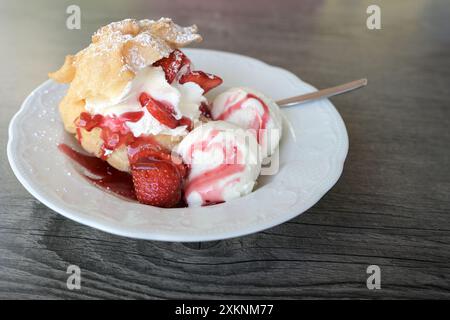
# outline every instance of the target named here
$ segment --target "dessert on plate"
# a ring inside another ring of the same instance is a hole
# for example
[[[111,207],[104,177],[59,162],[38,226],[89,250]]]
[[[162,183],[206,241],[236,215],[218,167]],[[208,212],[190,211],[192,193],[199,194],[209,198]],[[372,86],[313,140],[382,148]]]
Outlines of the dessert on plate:
[[[232,88],[220,94],[212,101],[208,101],[205,94],[223,83],[221,78],[197,69],[180,48],[202,40],[195,26],[181,27],[166,17],[156,21],[128,19],[110,24],[101,28],[93,35],[91,44],[76,54],[67,56],[62,67],[48,76],[56,81],[68,84],[68,91],[60,103],[59,109],[65,130],[73,135],[85,151],[97,158],[90,170],[94,175],[103,172],[99,179],[88,178],[98,185],[105,185],[115,173],[131,184],[129,195],[142,203],[160,207],[195,206],[214,204],[233,199],[251,193],[261,169],[261,161],[276,150],[281,136],[282,122],[278,106],[271,100],[255,90],[247,88]],[[77,163],[86,164],[88,159],[79,157]],[[63,148],[72,158],[76,158],[74,152]],[[101,161],[105,164],[105,170],[98,170]]]

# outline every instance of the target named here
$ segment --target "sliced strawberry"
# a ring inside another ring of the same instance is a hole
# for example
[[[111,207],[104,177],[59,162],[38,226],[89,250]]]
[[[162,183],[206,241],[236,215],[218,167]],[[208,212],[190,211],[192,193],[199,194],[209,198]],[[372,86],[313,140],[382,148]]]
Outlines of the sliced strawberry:
[[[151,98],[147,93],[143,93],[139,96],[139,100],[142,106],[147,108],[147,109],[154,118],[162,124],[172,129],[178,127],[178,120],[174,116],[173,111],[173,107],[163,102]]]
[[[187,117],[183,116],[178,122],[178,125],[181,126],[186,125],[188,131],[192,131],[193,127],[193,123],[191,119]]]
[[[136,112],[127,112],[122,114],[121,117],[124,122],[137,122],[144,116],[144,112],[142,111],[138,111]]]
[[[204,102],[203,101],[199,107],[199,109],[200,111],[203,116],[209,119],[212,119],[212,115],[210,109],[210,108],[207,103]]]
[[[176,77],[178,73],[183,66],[187,66],[188,69],[190,65],[190,61],[184,54],[184,53],[179,50],[173,50],[168,57],[160,59],[153,64],[155,66],[161,66],[165,73],[166,79],[168,83],[172,83]]]
[[[144,92],[142,93],[141,93],[139,97],[139,101],[142,107],[145,107],[150,100],[150,96],[146,93]]]
[[[182,177],[174,164],[168,161],[164,161],[147,159],[143,162],[139,162],[132,165],[131,171],[136,195],[139,202],[150,205],[167,208],[176,206],[180,202],[182,194]]]
[[[193,82],[199,85],[204,91],[204,93],[206,93],[212,89],[220,85],[223,81],[220,77],[200,71],[192,71],[188,73],[187,73],[182,76],[181,77],[179,81],[181,85],[182,84],[188,82]]]

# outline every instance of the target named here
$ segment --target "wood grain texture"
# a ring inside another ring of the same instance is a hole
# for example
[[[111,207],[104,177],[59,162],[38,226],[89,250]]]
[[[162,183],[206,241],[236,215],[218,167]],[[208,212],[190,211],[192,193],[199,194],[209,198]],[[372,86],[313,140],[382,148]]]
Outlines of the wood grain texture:
[[[450,100],[448,92],[450,81],[450,7],[447,0],[385,1],[330,0],[286,1],[181,1],[41,1],[25,2],[0,1],[0,32],[2,39],[0,85],[1,106],[0,129],[0,298],[72,299],[113,298],[374,298],[450,298]],[[347,126],[350,140],[350,148],[343,175],[334,188],[309,211],[282,225],[250,236],[211,243],[191,244],[138,241],[110,235],[68,220],[45,207],[27,193],[15,178],[6,160],[7,127],[10,119],[28,93],[46,78],[46,73],[59,67],[65,54],[77,51],[88,43],[90,34],[105,23],[127,17],[143,17],[171,16],[180,24],[197,23],[204,37],[201,47],[237,52],[252,56],[290,70],[311,84],[323,88],[363,77],[369,78],[369,87],[333,99]],[[365,26],[367,5],[377,3],[382,8],[382,30],[370,31]],[[82,30],[65,29],[66,7],[70,4],[80,4],[82,12]],[[78,292],[66,289],[66,269],[69,264],[79,265],[82,273],[82,288]],[[382,289],[374,291],[366,289],[366,267],[373,264],[380,265],[382,274]]]

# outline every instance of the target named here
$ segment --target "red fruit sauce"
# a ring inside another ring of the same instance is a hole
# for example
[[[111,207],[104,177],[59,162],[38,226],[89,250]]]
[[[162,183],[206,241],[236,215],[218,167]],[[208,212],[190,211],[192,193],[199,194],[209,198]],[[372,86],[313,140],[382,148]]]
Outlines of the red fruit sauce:
[[[99,178],[93,178],[85,174],[83,174],[85,178],[95,185],[105,190],[132,200],[136,200],[136,198],[132,178],[130,174],[117,170],[101,159],[96,157],[83,154],[73,149],[65,144],[60,144],[57,148],[93,175],[97,176]]]
[[[126,198],[132,200],[137,200],[134,188],[132,177],[129,173],[120,171],[111,166],[105,161],[99,158],[81,153],[64,144],[59,144],[58,149],[81,166],[89,173],[97,177],[95,178],[86,174],[82,174],[86,179],[98,187],[104,190]],[[128,155],[131,165],[148,157],[155,157],[169,161],[172,159],[170,152],[157,143],[153,137],[143,137],[135,138],[133,142],[128,145]],[[174,163],[182,176],[186,176],[187,170],[180,160],[180,164]],[[175,207],[187,207],[186,203],[182,201]]]
[[[241,110],[243,103],[250,99],[254,99],[258,101],[262,106],[264,111],[262,116],[259,116],[259,114],[256,114],[251,125],[251,129],[254,129],[257,134],[257,140],[260,144],[260,135],[261,137],[260,130],[266,129],[267,123],[270,117],[269,109],[262,99],[253,94],[248,93],[244,98],[238,101],[234,104],[230,106],[221,114],[214,119],[217,120],[222,120],[226,121],[232,114],[238,110]],[[226,101],[225,105],[229,105],[229,101]]]
[[[101,128],[101,137],[104,142],[102,146],[102,159],[106,160],[109,154],[114,150],[124,144],[127,145],[133,142],[135,139],[126,123],[127,122],[136,122],[140,120],[144,114],[143,110],[136,112],[129,112],[125,113],[120,116],[103,116],[98,114],[93,116],[86,112],[81,113],[79,117],[76,121],[77,129],[77,137],[79,142],[82,143],[82,138],[80,128],[83,128],[89,132],[95,128]]]
[[[216,184],[222,180],[245,169],[244,165],[239,163],[242,159],[242,155],[236,146],[228,144],[226,145],[220,142],[214,143],[210,143],[220,132],[216,130],[212,130],[207,138],[204,140],[192,145],[189,154],[189,162],[192,163],[193,151],[200,151],[204,152],[216,149],[221,150],[224,156],[224,163],[191,179],[185,188],[185,200],[193,190],[194,191],[199,193],[202,198],[203,205],[210,205],[224,202],[223,195],[224,188],[237,182],[239,182],[239,178],[234,179],[229,181],[224,185],[220,187]]]

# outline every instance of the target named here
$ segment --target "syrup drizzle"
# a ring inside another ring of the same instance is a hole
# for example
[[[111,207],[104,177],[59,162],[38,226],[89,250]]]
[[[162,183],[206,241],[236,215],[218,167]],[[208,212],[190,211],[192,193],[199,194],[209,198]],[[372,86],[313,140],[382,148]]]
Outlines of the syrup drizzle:
[[[223,156],[223,163],[218,166],[199,175],[191,179],[188,182],[185,188],[185,200],[193,192],[199,193],[202,199],[202,205],[210,205],[224,202],[224,188],[240,181],[240,178],[233,179],[220,186],[220,182],[229,177],[244,170],[245,166],[236,162],[242,157],[238,149],[235,145],[226,145],[222,142],[210,143],[219,134],[219,130],[212,130],[206,139],[191,146],[188,156],[192,164],[194,151],[209,152],[215,149],[221,149]]]
[[[87,171],[93,175],[97,176],[99,178],[93,178],[83,173],[82,174],[86,179],[95,185],[106,191],[108,191],[131,200],[136,200],[136,197],[133,183],[131,175],[128,173],[117,170],[101,159],[96,157],[83,154],[73,149],[65,144],[59,144],[58,149],[81,166]]]
[[[255,111],[255,116],[251,124],[249,129],[253,129],[257,133],[256,137],[259,144],[260,143],[260,139],[263,135],[261,131],[262,130],[266,129],[268,122],[270,118],[270,114],[269,109],[262,99],[253,94],[248,93],[244,98],[238,101],[234,104],[228,107],[224,112],[217,116],[215,120],[222,120],[226,121],[233,113],[243,108],[243,103],[251,99],[255,99],[260,103],[263,108],[263,114],[261,115]],[[229,105],[231,99],[228,99],[224,105]]]
[[[104,142],[101,148],[102,153],[101,158],[105,161],[112,152],[123,144],[127,145],[133,142],[135,139],[126,123],[127,122],[137,122],[143,117],[144,113],[143,111],[138,111],[136,112],[128,112],[118,116],[104,116],[97,114],[93,116],[86,112],[81,113],[76,122],[77,128],[77,138],[80,143],[82,137],[80,128],[83,128],[89,132],[98,127],[101,129],[101,137]]]

